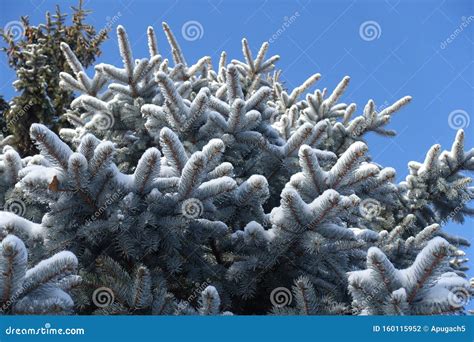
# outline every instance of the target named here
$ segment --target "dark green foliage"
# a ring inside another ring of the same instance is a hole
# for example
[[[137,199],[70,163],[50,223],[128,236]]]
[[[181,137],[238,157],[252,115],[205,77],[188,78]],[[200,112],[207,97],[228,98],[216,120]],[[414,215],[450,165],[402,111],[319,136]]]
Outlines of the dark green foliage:
[[[19,40],[14,40],[10,32],[0,31],[6,45],[1,49],[6,53],[10,67],[15,70],[18,79],[12,84],[20,94],[13,98],[8,109],[2,115],[6,123],[8,130],[15,137],[15,144],[24,156],[34,152],[34,147],[29,137],[29,128],[32,123],[39,122],[46,124],[52,130],[56,131],[65,126],[65,121],[59,118],[69,106],[73,98],[73,92],[59,88],[59,72],[70,69],[60,49],[60,42],[66,42],[74,52],[83,65],[87,67],[92,64],[100,53],[99,45],[107,38],[107,32],[103,30],[97,33],[94,27],[84,22],[90,12],[83,9],[82,0],[77,7],[72,7],[72,20],[70,24],[66,21],[67,15],[62,13],[58,5],[54,14],[46,13],[46,23],[35,26],[30,24],[28,17],[21,17],[24,34]]]
[[[5,113],[9,107],[7,102],[4,100],[3,96],[0,95],[0,126],[1,132],[0,134],[2,134],[5,136],[7,132],[7,126],[5,118]]]

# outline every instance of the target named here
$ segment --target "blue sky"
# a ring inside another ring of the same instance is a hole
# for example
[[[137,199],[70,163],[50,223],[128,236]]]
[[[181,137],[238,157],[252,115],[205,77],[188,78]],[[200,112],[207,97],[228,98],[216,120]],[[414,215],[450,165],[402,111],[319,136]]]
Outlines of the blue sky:
[[[246,36],[255,52],[262,42],[272,38],[269,53],[282,56],[277,66],[283,70],[282,77],[290,89],[300,84],[312,73],[319,72],[323,76],[316,86],[332,88],[346,75],[351,75],[351,85],[343,98],[344,102],[356,102],[360,111],[368,100],[373,98],[380,109],[406,95],[414,97],[412,103],[395,116],[390,127],[399,132],[396,138],[369,137],[369,146],[374,160],[382,165],[396,168],[399,181],[407,175],[407,163],[412,160],[422,161],[427,150],[436,142],[449,149],[456,132],[451,126],[462,125],[467,133],[466,147],[474,147],[474,49],[474,2],[470,0],[390,0],[331,1],[327,0],[265,1],[249,0],[231,1],[217,0],[171,1],[118,0],[112,1],[85,1],[87,9],[94,10],[88,21],[99,30],[120,24],[126,27],[136,57],[147,56],[146,29],[149,24],[157,28],[159,51],[169,57],[169,49],[160,28],[162,20],[168,22],[180,42],[189,63],[210,54],[216,64],[223,49],[233,58],[242,58],[240,40]],[[20,15],[29,15],[33,24],[43,20],[45,10],[54,10],[55,3],[60,2],[63,10],[77,1],[23,0],[2,0],[0,4],[0,27],[18,19]],[[14,93],[11,83],[15,77],[7,67],[3,54],[0,59],[0,91],[8,100]],[[115,31],[111,30],[109,41],[103,44],[103,54],[99,60],[114,64],[121,64],[115,38]],[[469,219],[464,226],[448,225],[448,231],[473,239],[473,220]],[[191,21],[198,22],[200,32],[197,37],[183,38],[182,26]],[[449,115],[458,118],[449,125]],[[472,257],[474,252],[472,247],[467,253]]]

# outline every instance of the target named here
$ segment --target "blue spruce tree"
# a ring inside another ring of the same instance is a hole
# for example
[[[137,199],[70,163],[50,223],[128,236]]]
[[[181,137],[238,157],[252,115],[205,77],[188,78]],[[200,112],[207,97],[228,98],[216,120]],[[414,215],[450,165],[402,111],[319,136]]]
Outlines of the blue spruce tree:
[[[0,157],[0,198],[6,211],[0,213],[1,269],[2,304],[9,303],[7,312],[51,313],[75,311],[82,314],[178,314],[183,315],[274,314],[283,315],[352,314],[420,314],[461,313],[473,292],[466,277],[465,255],[461,248],[470,244],[468,240],[447,234],[442,227],[449,221],[462,222],[465,216],[474,214],[468,203],[474,195],[467,173],[474,171],[474,149],[464,150],[464,133],[459,130],[451,150],[443,152],[438,144],[429,149],[424,163],[411,162],[406,182],[395,183],[395,170],[372,162],[364,136],[369,132],[392,137],[395,133],[387,128],[393,114],[410,102],[408,95],[379,112],[371,99],[358,116],[356,105],[339,102],[351,80],[347,76],[332,90],[309,91],[321,76],[316,73],[294,90],[285,89],[274,66],[279,56],[267,57],[269,43],[264,43],[254,58],[246,38],[242,42],[244,61],[230,60],[224,51],[215,70],[209,56],[190,65],[187,61],[168,24],[162,24],[173,55],[170,61],[159,53],[154,30],[148,27],[149,58],[134,59],[124,27],[116,29],[123,65],[96,64],[94,77],[89,75],[66,43],[60,45],[73,73],[60,73],[62,88],[80,93],[64,115],[74,128],[61,129],[59,137],[42,124],[32,124],[30,134],[41,154],[22,159],[12,147],[5,146]],[[26,247],[37,266],[26,272]],[[275,296],[275,289],[286,289],[284,306]],[[102,288],[108,293],[106,306],[96,295]],[[23,210],[8,210],[15,200]],[[22,286],[31,277],[36,285]]]

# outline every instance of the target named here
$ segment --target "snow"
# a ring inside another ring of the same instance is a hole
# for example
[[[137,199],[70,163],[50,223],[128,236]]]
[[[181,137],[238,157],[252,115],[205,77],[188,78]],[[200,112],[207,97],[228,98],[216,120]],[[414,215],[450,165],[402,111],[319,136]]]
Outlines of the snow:
[[[44,229],[40,224],[34,223],[22,217],[18,216],[13,213],[4,211],[0,211],[0,229],[4,229],[11,233],[22,233],[31,237],[35,239],[44,237],[45,233]]]

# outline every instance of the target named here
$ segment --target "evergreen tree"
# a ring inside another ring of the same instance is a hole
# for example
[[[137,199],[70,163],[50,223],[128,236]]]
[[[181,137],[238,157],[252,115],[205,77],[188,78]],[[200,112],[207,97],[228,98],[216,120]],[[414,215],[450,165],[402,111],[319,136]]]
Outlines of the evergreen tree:
[[[442,227],[451,220],[460,222],[474,211],[467,205],[474,195],[467,173],[474,171],[474,149],[465,151],[463,130],[458,132],[451,149],[442,153],[439,145],[432,146],[423,163],[410,162],[406,182],[395,183],[395,170],[372,162],[364,136],[370,132],[390,137],[396,133],[386,128],[393,114],[411,101],[408,95],[379,112],[371,99],[358,116],[356,105],[339,102],[350,81],[346,76],[333,91],[318,89],[302,98],[320,77],[317,73],[294,90],[287,90],[279,80],[280,71],[273,71],[279,56],[266,57],[269,45],[264,43],[254,58],[245,38],[242,47],[245,61],[230,60],[223,51],[216,71],[209,56],[189,65],[169,26],[162,24],[172,51],[172,62],[158,52],[154,30],[148,27],[149,58],[134,59],[124,27],[117,27],[118,44],[123,61],[121,68],[107,64],[96,65],[94,77],[87,76],[83,63],[66,42],[60,45],[71,70],[60,73],[61,87],[80,93],[65,116],[74,127],[61,129],[60,137],[43,124],[31,124],[30,135],[41,154],[23,158],[7,145],[0,156],[0,169],[5,203],[10,203],[14,188],[38,215],[33,219],[9,212],[0,212],[0,231],[23,238],[34,262],[68,249],[77,256],[82,283],[72,290],[76,311],[83,314],[305,314],[421,314],[462,313],[472,291],[466,278],[466,259],[462,250],[470,241],[447,234]],[[278,292],[284,290],[283,304]]]
[[[30,24],[28,17],[21,17],[24,34],[20,40],[14,40],[10,32],[0,32],[7,46],[1,49],[6,53],[10,67],[16,71],[17,79],[13,84],[15,88],[20,94],[12,99],[10,106],[3,114],[9,133],[13,135],[15,144],[22,155],[28,155],[33,153],[34,149],[28,133],[31,124],[37,122],[44,123],[56,132],[66,123],[59,118],[65,112],[73,98],[72,92],[59,87],[59,72],[70,69],[59,47],[61,42],[67,42],[78,58],[85,66],[91,65],[100,53],[99,45],[106,39],[107,33],[104,29],[98,35],[91,25],[84,23],[89,11],[83,9],[81,0],[78,7],[73,7],[72,21],[69,25],[66,21],[67,15],[62,13],[57,5],[55,14],[46,13],[46,23],[35,26]]]
[[[2,137],[6,136],[7,131],[8,133],[5,117],[5,113],[8,108],[9,108],[8,103],[4,100],[3,96],[0,95],[0,125],[1,133]]]
[[[27,269],[27,251],[22,240],[13,235],[7,235],[2,241],[0,247],[0,312],[4,313],[25,314],[62,314],[71,313],[74,305],[73,300],[67,292],[80,283],[80,277],[74,274],[77,269],[78,260],[72,253],[63,251],[39,263],[31,269]]]

